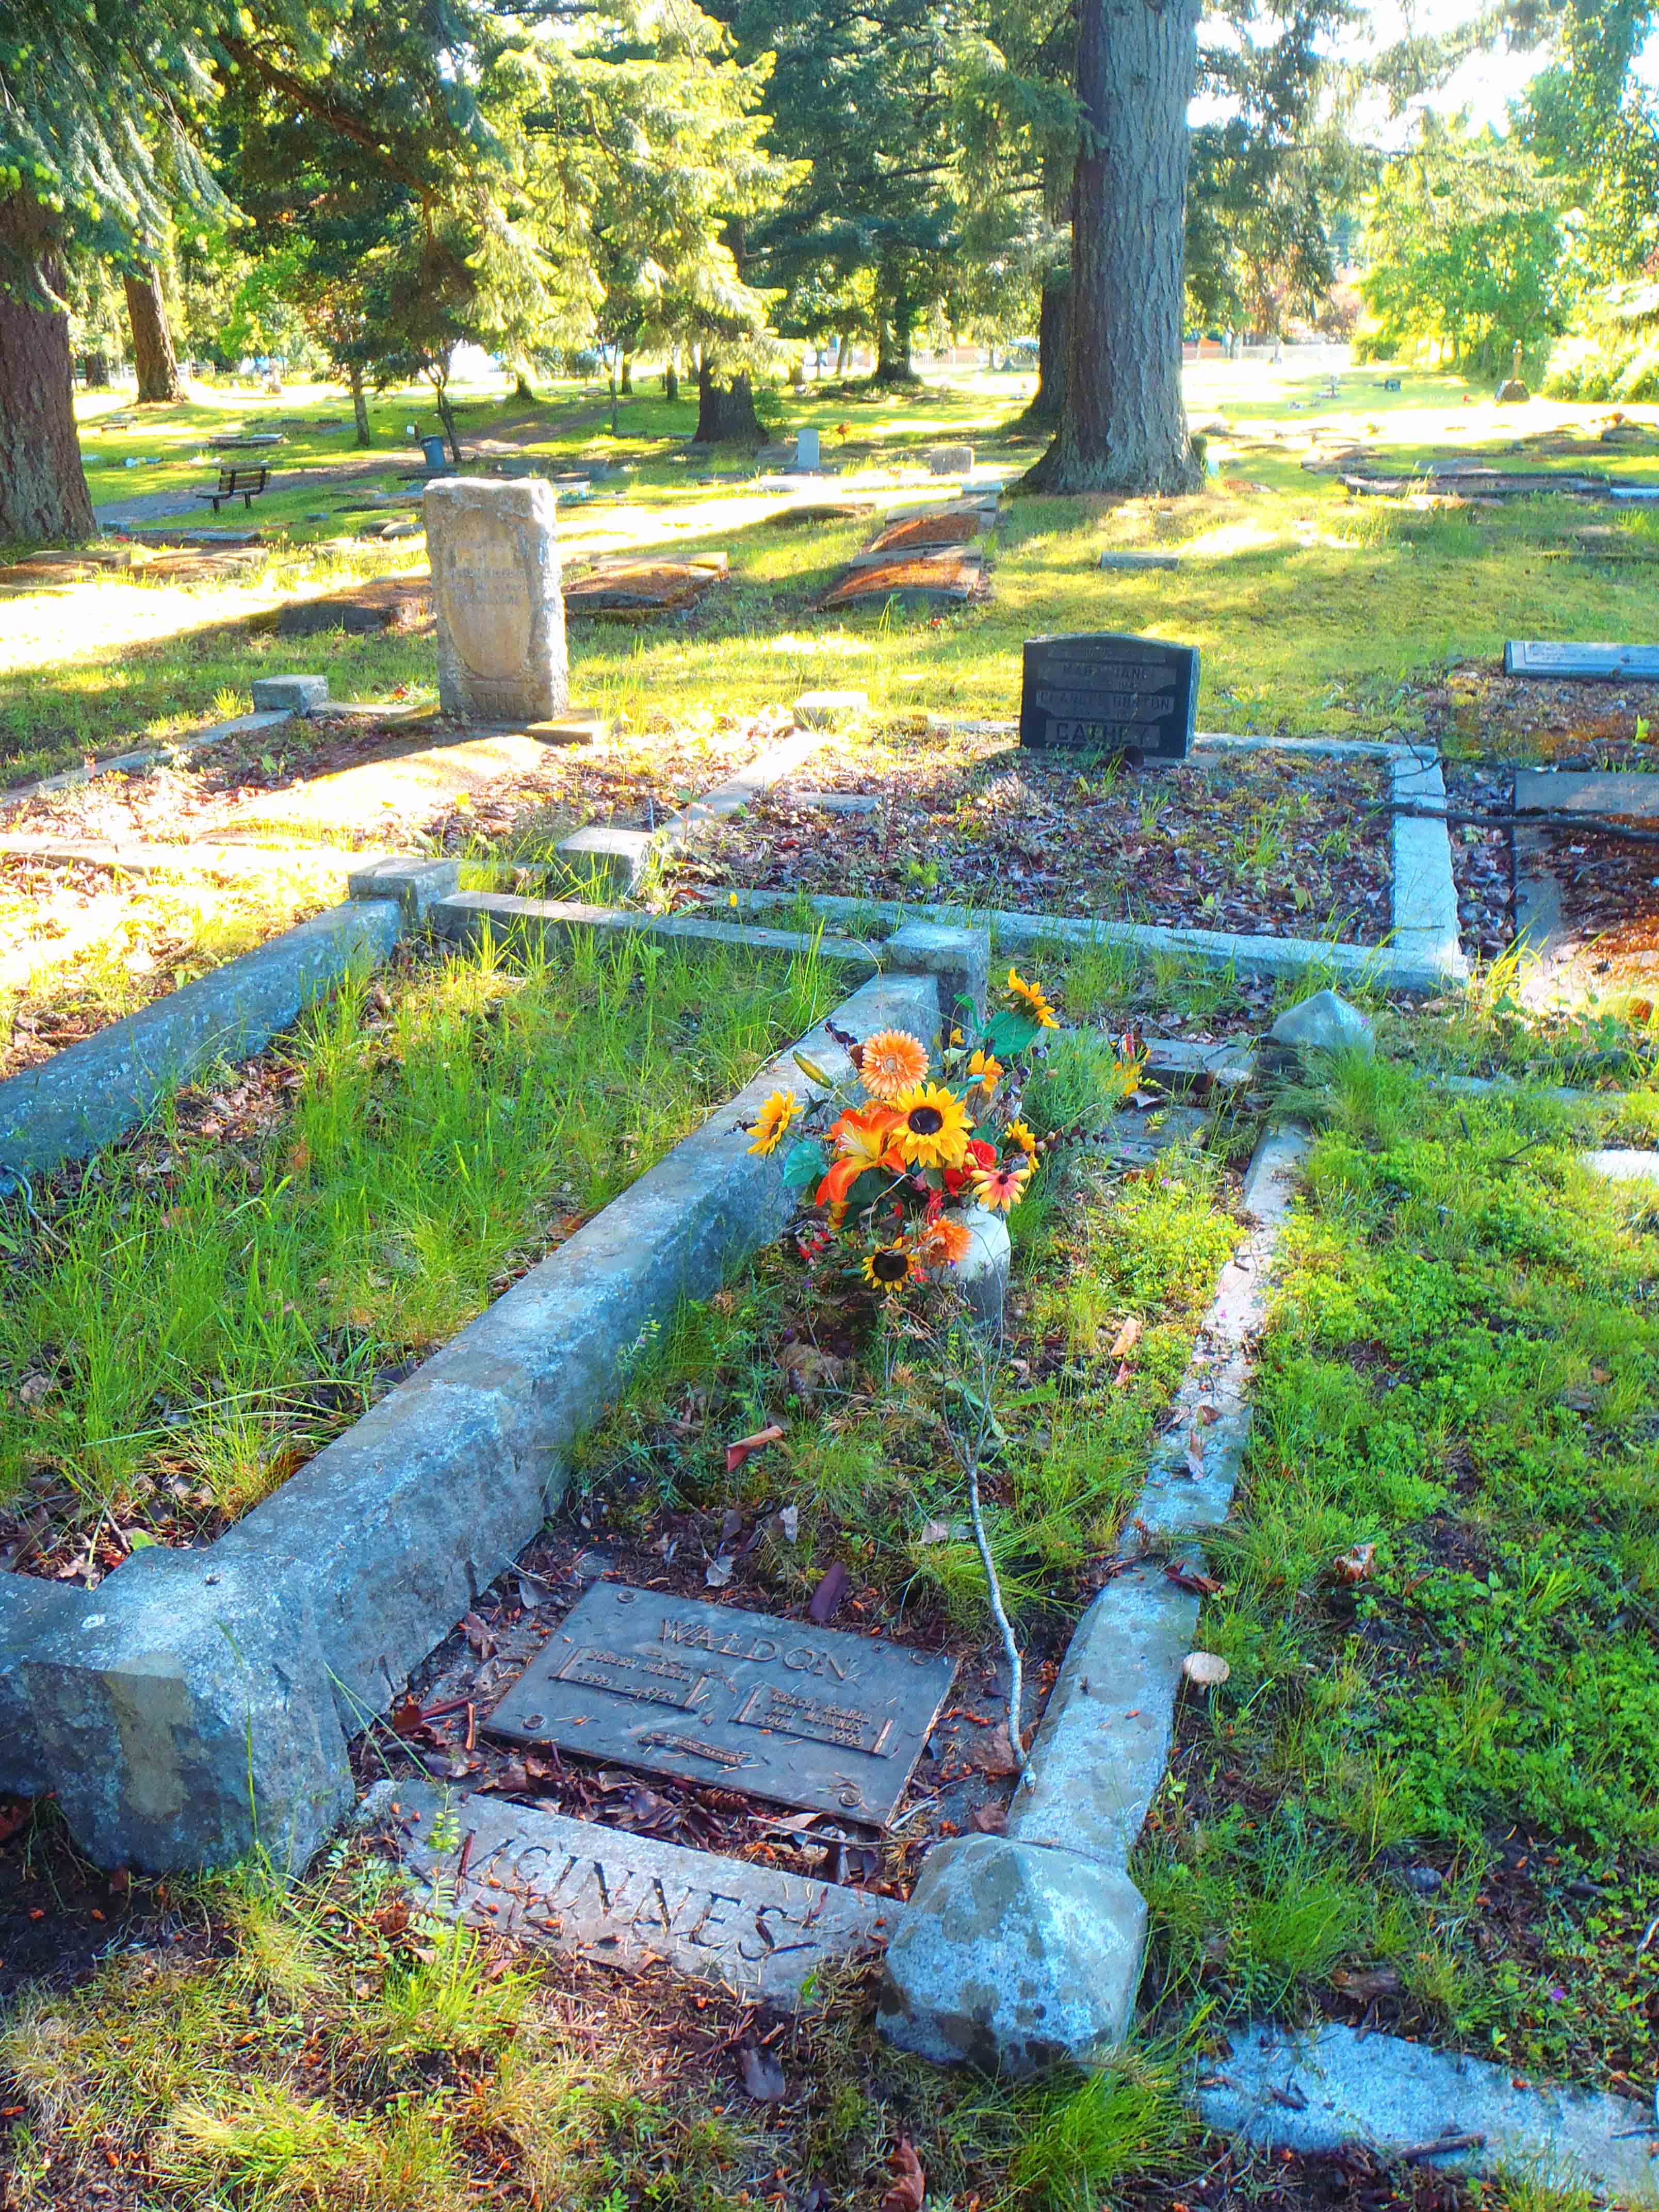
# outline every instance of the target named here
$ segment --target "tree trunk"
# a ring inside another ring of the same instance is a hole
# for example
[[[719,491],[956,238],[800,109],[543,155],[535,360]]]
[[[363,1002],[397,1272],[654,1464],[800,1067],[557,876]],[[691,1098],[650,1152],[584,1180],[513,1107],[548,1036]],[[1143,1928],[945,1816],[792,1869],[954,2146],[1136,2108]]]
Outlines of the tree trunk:
[[[678,362],[678,348],[670,350],[664,374],[664,388],[665,399],[671,404],[678,403],[679,397],[679,375]]]
[[[436,407],[449,444],[452,460],[458,470],[462,466],[463,458],[459,448],[458,430],[447,389],[447,382],[433,378]]]
[[[1181,386],[1185,209],[1188,150],[1188,110],[1195,82],[1199,0],[1081,0],[1076,81],[1085,127],[1075,172],[1070,330],[1062,414],[1054,443],[1026,480],[1031,489],[1064,492],[1110,489],[1173,493],[1198,489],[1203,474],[1191,448]]]
[[[625,352],[622,356],[619,389],[622,396],[632,396],[634,389],[633,381],[633,356]]]
[[[699,400],[697,425],[691,442],[696,445],[739,444],[756,448],[764,442],[764,435],[756,415],[750,376],[745,373],[718,383],[706,352],[699,369]]]
[[[842,376],[846,374],[850,356],[850,337],[848,332],[843,331],[839,337],[834,373],[838,376]]]
[[[535,404],[537,396],[529,380],[523,365],[520,364],[515,368],[515,386],[512,398],[515,403]]]
[[[1052,429],[1061,421],[1066,389],[1070,318],[1070,270],[1054,272],[1043,286],[1040,301],[1038,376],[1037,388],[1020,420],[1023,426]]]
[[[110,385],[110,372],[107,355],[100,350],[88,353],[84,361],[84,382],[87,389],[107,389]]]
[[[0,538],[33,544],[83,539],[94,533],[94,523],[82,463],[74,413],[68,313],[42,309],[0,284]],[[21,194],[0,201],[0,265],[40,270],[53,293],[61,297],[64,278],[58,258],[58,221],[29,198]]]
[[[372,433],[367,403],[362,365],[356,363],[349,365],[348,375],[355,422],[356,447],[368,449],[372,444]]]
[[[909,383],[918,380],[910,359],[913,313],[912,305],[902,285],[896,288],[890,303],[884,303],[878,313],[878,356],[873,380],[878,383]]]
[[[126,273],[124,283],[133,338],[139,404],[172,404],[184,398],[162,294],[159,270],[152,263],[138,273]]]

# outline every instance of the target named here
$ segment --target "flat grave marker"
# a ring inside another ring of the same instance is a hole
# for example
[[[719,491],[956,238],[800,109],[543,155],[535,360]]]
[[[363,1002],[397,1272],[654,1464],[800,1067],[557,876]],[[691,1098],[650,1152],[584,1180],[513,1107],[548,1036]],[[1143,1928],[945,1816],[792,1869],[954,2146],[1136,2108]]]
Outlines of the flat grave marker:
[[[402,1781],[378,1784],[361,1810],[360,1825],[393,1834],[404,1864],[432,1883],[441,1911],[471,1925],[540,1948],[578,1955],[634,1972],[661,1961],[684,1973],[720,1983],[742,1996],[797,2008],[810,1978],[836,1960],[881,1948],[897,1926],[902,1906],[891,1899],[495,1798],[468,1795],[453,1798],[428,1784]]]
[[[525,1745],[548,1745],[684,1780],[724,1784],[783,1805],[829,1811],[878,1826],[890,1820],[955,1675],[950,1656],[755,1613],[599,1582],[586,1593],[486,1723],[489,1734]]]
[[[1504,646],[1504,672],[1509,675],[1569,680],[1635,678],[1659,681],[1659,645],[1511,641]]]
[[[1081,756],[1122,755],[1146,760],[1185,760],[1194,740],[1200,658],[1197,648],[1127,635],[1097,633],[1041,636],[1024,642],[1019,744],[1025,749]]]
[[[1659,817],[1659,773],[1650,771],[1578,772],[1518,769],[1515,780],[1515,806],[1517,812],[1540,811],[1590,815]]]

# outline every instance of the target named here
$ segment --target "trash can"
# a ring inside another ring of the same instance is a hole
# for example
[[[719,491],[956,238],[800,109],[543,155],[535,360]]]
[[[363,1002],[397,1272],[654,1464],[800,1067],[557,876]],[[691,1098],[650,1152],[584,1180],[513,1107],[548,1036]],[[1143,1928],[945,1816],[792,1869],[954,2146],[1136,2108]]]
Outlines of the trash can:
[[[421,441],[424,453],[427,470],[430,474],[439,475],[450,473],[450,465],[447,456],[446,441],[441,434],[423,437]]]

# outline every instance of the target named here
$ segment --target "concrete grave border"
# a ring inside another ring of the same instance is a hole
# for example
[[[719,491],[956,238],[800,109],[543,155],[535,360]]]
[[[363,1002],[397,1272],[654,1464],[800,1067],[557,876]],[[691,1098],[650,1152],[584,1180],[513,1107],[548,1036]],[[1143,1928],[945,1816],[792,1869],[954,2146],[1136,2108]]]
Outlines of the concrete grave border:
[[[347,1739],[389,1704],[417,1665],[533,1535],[565,1488],[573,1443],[611,1399],[641,1334],[685,1297],[703,1296],[785,1224],[793,1203],[773,1163],[750,1154],[746,1130],[770,1089],[799,1079],[788,1050],[236,1526],[202,1550],[143,1549],[91,1593],[21,1575],[0,1575],[0,1791],[56,1794],[72,1835],[98,1863],[160,1869],[224,1863],[261,1846],[280,1869],[301,1865],[352,1802]],[[857,1034],[896,1025],[930,1037],[939,1027],[940,983],[928,972],[875,976],[830,1018]],[[793,1047],[837,1073],[846,1055],[822,1024]],[[983,975],[983,939],[956,956]]]
[[[930,1851],[890,1948],[878,2022],[895,2045],[939,2063],[970,2063],[986,2070],[1018,2077],[1062,2062],[1087,2066],[1122,2039],[1132,2022],[1145,1957],[1146,1906],[1128,1874],[1129,1858],[1166,1766],[1184,1657],[1193,1647],[1201,1600],[1165,1575],[1162,1555],[1175,1546],[1196,1562],[1196,1537],[1226,1521],[1249,1437],[1255,1339],[1266,1316],[1268,1277],[1311,1139],[1294,1123],[1262,1137],[1246,1179],[1243,1202],[1255,1225],[1224,1270],[1141,1492],[1125,1524],[1141,1534],[1142,1552],[1127,1556],[1074,1630],[1030,1754],[1031,1787],[1017,1790],[1004,1835],[954,1838]],[[1188,1437],[1201,1436],[1201,1472],[1191,1473]]]

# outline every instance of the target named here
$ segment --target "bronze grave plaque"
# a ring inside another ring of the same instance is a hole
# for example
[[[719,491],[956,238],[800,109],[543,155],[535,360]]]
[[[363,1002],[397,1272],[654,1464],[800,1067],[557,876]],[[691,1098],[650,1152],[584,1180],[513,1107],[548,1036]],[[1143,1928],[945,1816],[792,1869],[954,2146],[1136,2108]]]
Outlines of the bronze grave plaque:
[[[955,1674],[951,1658],[878,1639],[601,1582],[584,1595],[485,1723],[489,1733],[521,1744],[546,1745],[678,1778],[729,1785],[782,1805],[837,1812],[852,1820],[884,1826],[894,1814]]]

